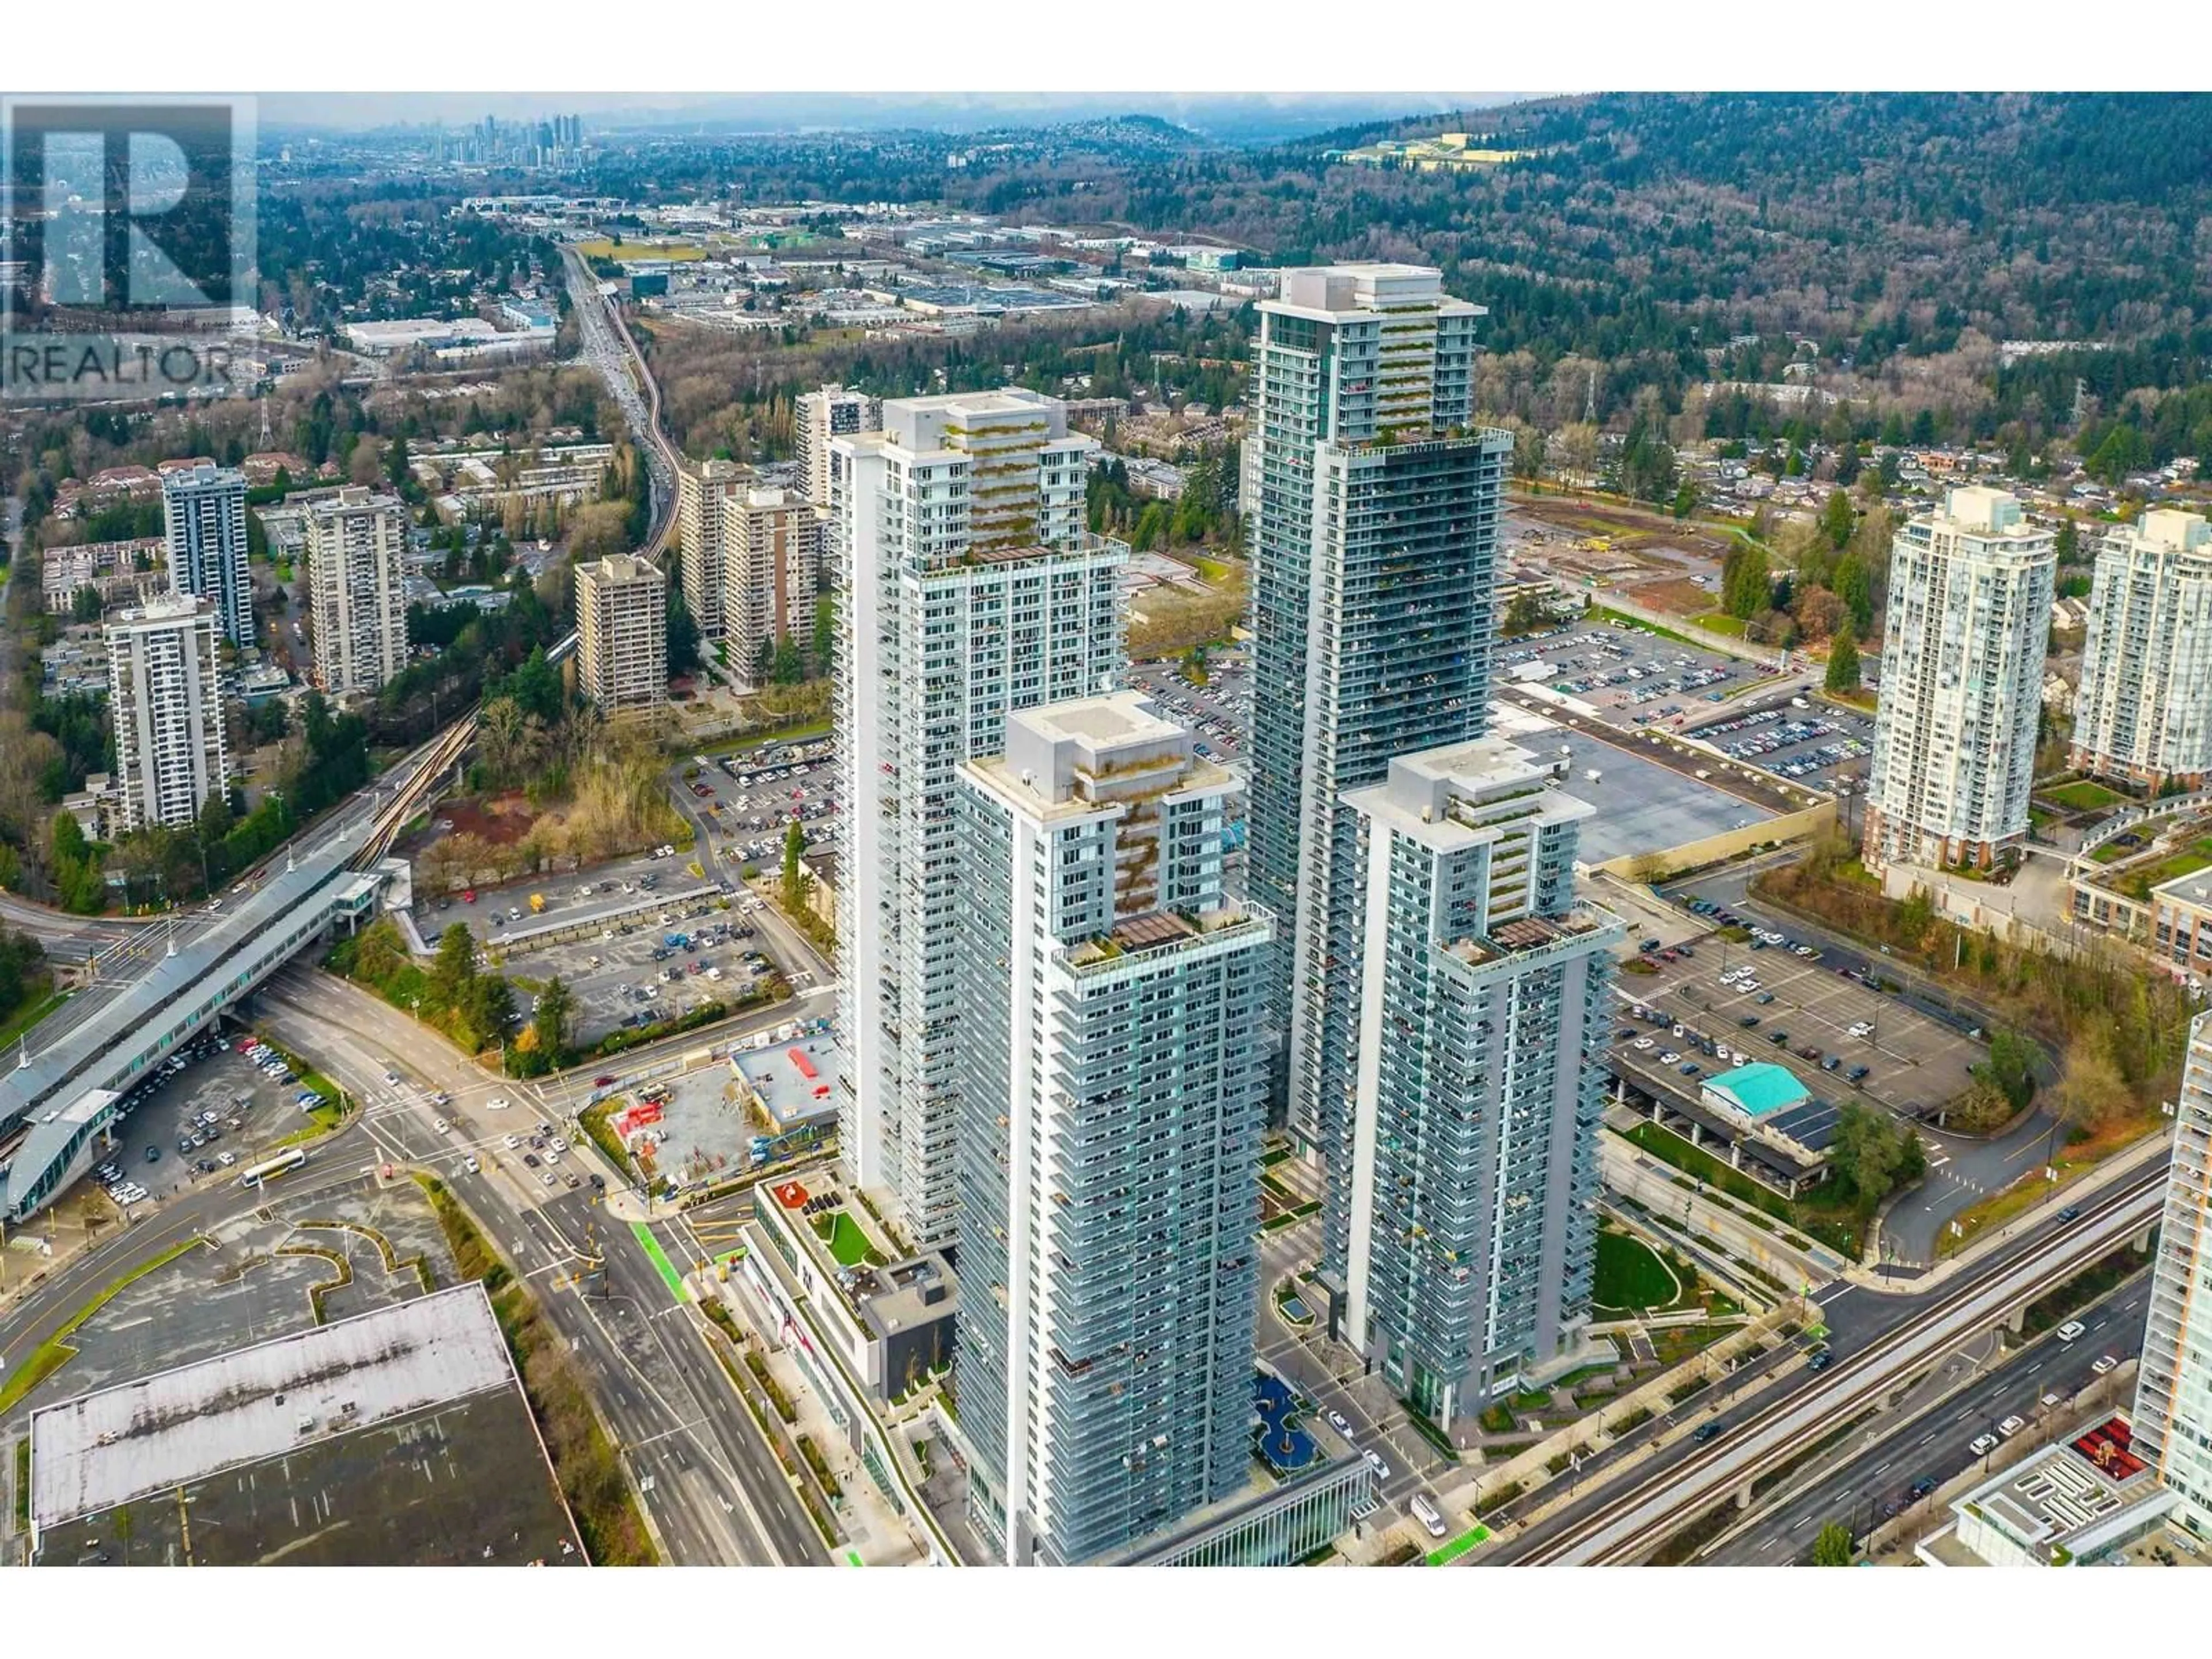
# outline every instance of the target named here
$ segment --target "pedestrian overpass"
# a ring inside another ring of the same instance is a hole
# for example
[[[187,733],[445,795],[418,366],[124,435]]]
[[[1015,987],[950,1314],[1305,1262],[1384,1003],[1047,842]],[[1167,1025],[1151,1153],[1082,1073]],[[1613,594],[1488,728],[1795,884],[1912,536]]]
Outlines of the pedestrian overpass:
[[[386,876],[350,869],[340,848],[300,861],[271,878],[222,921],[165,957],[67,1030],[50,1049],[36,1051],[36,1030],[27,1036],[12,1069],[0,1075],[0,1213],[17,1224],[44,1207],[91,1166],[109,1143],[108,1131],[138,1085],[150,1080],[157,1066],[254,990],[301,949],[341,925],[351,927],[373,916]]]
[[[240,1002],[301,951],[341,927],[349,932],[374,916],[380,897],[406,866],[386,856],[394,839],[422,808],[474,737],[474,714],[458,721],[301,842],[250,891],[232,899],[185,945],[173,943],[147,973],[115,990],[87,1014],[72,1003],[26,1035],[11,1069],[0,1072],[0,1219],[19,1224],[45,1207],[98,1161],[116,1120],[162,1061]]]

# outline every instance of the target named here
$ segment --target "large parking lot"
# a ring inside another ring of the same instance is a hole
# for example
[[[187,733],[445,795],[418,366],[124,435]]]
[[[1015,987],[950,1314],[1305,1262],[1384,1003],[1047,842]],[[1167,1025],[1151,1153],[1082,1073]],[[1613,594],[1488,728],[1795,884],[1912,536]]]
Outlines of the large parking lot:
[[[1647,1018],[1624,1018],[1620,1029],[1632,1030],[1623,1059],[1638,1069],[1698,1067],[1680,1085],[1694,1090],[1698,1078],[1741,1062],[1714,1052],[1724,1048],[1749,1060],[1784,1064],[1816,1095],[1840,1100],[1859,1095],[1915,1118],[1954,1097],[1968,1085],[1971,1066],[1986,1057],[1984,1046],[1825,963],[1814,947],[1784,935],[1781,944],[1754,945],[1724,941],[1714,930],[1686,946],[1644,954],[1656,973],[1622,973],[1615,986],[1625,1004],[1654,1011]]]
[[[1133,664],[1128,676],[1133,687],[1153,696],[1169,716],[1194,731],[1198,754],[1226,763],[1243,760],[1250,726],[1252,692],[1249,665],[1241,655],[1220,657],[1210,664],[1206,685],[1194,687],[1178,661],[1159,661]]]
[[[644,899],[700,887],[702,880],[690,872],[688,855],[675,853],[663,858],[644,854],[565,875],[548,874],[417,901],[413,913],[422,938],[434,946],[441,932],[457,921],[467,927],[481,943],[497,949],[511,939],[563,922],[582,926],[633,909]]]
[[[497,954],[501,970],[520,981],[540,983],[557,975],[575,998],[574,1039],[587,1044],[623,1026],[644,1026],[676,1017],[713,1000],[732,1004],[781,968],[753,926],[754,898],[729,898],[672,860],[480,890],[477,904],[418,907],[422,931],[433,944],[441,928],[460,921]],[[526,983],[518,997],[518,1012],[527,1019],[536,1000]],[[532,892],[547,900],[542,915],[528,908]]]
[[[1755,665],[1636,629],[1604,624],[1583,623],[1509,644],[1496,653],[1494,672],[1500,681],[1532,681],[1595,708],[1609,719],[1632,726],[1687,721],[1765,675]]]
[[[1779,776],[1846,794],[1863,787],[1875,723],[1871,716],[1810,702],[1801,697],[1687,729],[1685,733],[1712,745],[1728,757]]]
[[[805,824],[809,847],[835,847],[842,838],[834,751],[829,738],[799,744],[772,744],[717,757],[696,757],[677,768],[672,787],[687,799],[726,857],[766,866],[781,859],[784,824],[795,816]]]
[[[117,1132],[118,1149],[106,1162],[115,1176],[104,1182],[96,1173],[83,1184],[85,1193],[104,1186],[127,1207],[167,1199],[211,1182],[234,1180],[237,1170],[252,1166],[276,1142],[310,1125],[302,1084],[262,1069],[237,1040],[209,1036],[195,1039],[184,1052],[126,1096]]]

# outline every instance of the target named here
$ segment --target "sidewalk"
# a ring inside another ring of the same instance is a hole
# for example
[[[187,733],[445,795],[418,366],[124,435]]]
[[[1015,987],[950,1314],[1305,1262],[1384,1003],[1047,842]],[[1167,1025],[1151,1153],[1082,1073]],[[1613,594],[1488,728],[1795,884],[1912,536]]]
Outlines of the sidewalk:
[[[1939,1285],[1959,1273],[1971,1267],[2000,1245],[2042,1224],[2052,1206],[2078,1203],[2102,1189],[2136,1174],[2148,1164],[2163,1164],[2171,1155],[2171,1137],[2163,1133],[2148,1135],[2136,1146],[2109,1158],[2079,1180],[2054,1189],[2048,1197],[1994,1231],[1978,1236],[1961,1249],[1915,1276],[1901,1278],[1883,1275],[1863,1263],[1851,1266],[1841,1276],[1851,1283],[1884,1294],[1917,1295]]]
[[[688,1280],[695,1297],[714,1297],[758,1345],[757,1351],[778,1386],[796,1410],[797,1421],[787,1424],[770,1411],[769,1434],[788,1441],[787,1456],[803,1468],[806,1462],[797,1443],[802,1435],[820,1455],[839,1489],[834,1498],[824,1492],[841,1542],[829,1549],[830,1559],[843,1565],[909,1565],[923,1562],[927,1553],[884,1498],[851,1445],[848,1432],[829,1402],[824,1401],[785,1343],[764,1337],[763,1320],[768,1312],[738,1274],[725,1281],[714,1273],[698,1273]],[[785,1473],[796,1491],[813,1484],[811,1471],[802,1479]]]
[[[87,1225],[85,1206],[79,1203],[56,1206],[40,1214],[27,1227],[8,1233],[4,1249],[0,1249],[0,1313],[3,1313],[48,1277],[69,1268],[76,1260],[130,1232],[131,1227],[119,1218],[112,1203],[88,1183],[84,1186],[96,1201],[95,1214],[104,1218],[96,1224]],[[149,1218],[155,1212],[150,1206],[145,1208]]]

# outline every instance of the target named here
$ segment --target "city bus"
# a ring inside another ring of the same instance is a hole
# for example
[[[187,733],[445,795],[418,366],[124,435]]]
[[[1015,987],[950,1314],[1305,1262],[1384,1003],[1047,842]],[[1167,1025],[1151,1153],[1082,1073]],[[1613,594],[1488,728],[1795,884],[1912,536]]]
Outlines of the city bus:
[[[238,1180],[239,1188],[251,1189],[293,1170],[301,1167],[307,1161],[304,1150],[295,1146],[242,1171]]]

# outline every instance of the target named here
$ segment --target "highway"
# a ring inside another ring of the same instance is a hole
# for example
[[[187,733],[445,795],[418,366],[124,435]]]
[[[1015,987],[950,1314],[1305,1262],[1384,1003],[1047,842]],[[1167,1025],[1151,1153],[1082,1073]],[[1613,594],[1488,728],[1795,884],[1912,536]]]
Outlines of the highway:
[[[1924,1479],[1943,1484],[1974,1468],[1977,1461],[1970,1443],[2012,1414],[2029,1419],[2024,1434],[2039,1437],[2067,1426],[2067,1419],[2040,1408],[2041,1397],[2054,1392],[2068,1401],[2096,1380],[2093,1367],[2104,1354],[2124,1361],[2138,1354],[2147,1317],[2151,1279],[2146,1272],[2075,1316],[2087,1328],[2070,1346],[2048,1334],[1991,1367],[1942,1401],[1887,1414],[1868,1427],[1865,1438],[1838,1464],[1692,1559],[1700,1565],[1766,1565],[1807,1562],[1820,1528],[1834,1521],[1850,1526],[1856,1540],[1911,1504],[1913,1483]],[[2131,1385],[2118,1397],[2132,1398]]]
[[[660,391],[618,311],[599,294],[599,281],[574,249],[564,249],[564,264],[573,309],[578,319],[582,354],[586,363],[600,374],[633,433],[638,435],[647,469],[653,527],[641,554],[659,564],[675,525],[677,452],[660,427]]]
[[[525,1128],[534,1115],[528,1087],[485,1073],[438,1036],[362,990],[326,975],[294,967],[259,994],[259,1024],[366,1103],[358,1133],[384,1158],[431,1167],[465,1202],[538,1297],[548,1317],[585,1360],[604,1417],[637,1476],[655,1531],[677,1565],[818,1565],[825,1551],[777,1462],[706,1346],[696,1310],[678,1300],[628,1226],[608,1222],[587,1188],[545,1189],[503,1149],[503,1134]],[[346,1164],[368,1153],[330,1142],[317,1158]],[[664,1230],[655,1235],[672,1261],[688,1263],[690,1253]],[[384,1083],[387,1066],[403,1074],[399,1089]],[[487,1106],[494,1097],[514,1101],[503,1114]],[[471,1176],[461,1160],[473,1152],[482,1169]],[[450,1093],[453,1105],[434,1107],[434,1091]],[[442,1114],[452,1132],[440,1136],[433,1121]]]
[[[1936,1363],[1964,1337],[2067,1279],[2154,1223],[2163,1202],[2166,1171],[2160,1164],[2084,1201],[2075,1219],[2039,1224],[1936,1291],[1918,1297],[1875,1297],[1854,1285],[1832,1291],[1820,1302],[1838,1362],[1824,1372],[1792,1370],[1775,1385],[1707,1416],[1722,1431],[1704,1444],[1680,1435],[1650,1458],[1604,1481],[1496,1548],[1467,1559],[1487,1565],[1594,1565],[1632,1562],[1657,1548],[1674,1531],[1927,1366]]]

